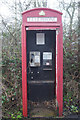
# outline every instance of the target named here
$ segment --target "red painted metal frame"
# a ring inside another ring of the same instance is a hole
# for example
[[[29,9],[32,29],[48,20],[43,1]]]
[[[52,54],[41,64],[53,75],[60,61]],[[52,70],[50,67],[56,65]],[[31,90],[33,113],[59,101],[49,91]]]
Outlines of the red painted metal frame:
[[[26,48],[27,50],[26,41],[26,27],[29,30],[35,30],[40,29],[38,30],[46,29],[44,30],[51,29],[55,30],[59,29],[59,31],[57,35],[56,44],[57,44],[56,47],[56,95],[57,107],[59,107],[59,116],[62,116],[63,110],[63,40],[62,25],[62,16],[61,18],[62,13],[58,11],[46,8],[38,8],[30,10],[29,10],[22,13],[22,94],[23,110],[23,116],[26,117],[27,117],[27,59]],[[43,23],[37,22],[38,23],[30,22],[32,23],[28,22],[27,21],[27,17],[42,17],[44,16],[39,16],[39,13],[42,9],[45,13],[45,16],[43,17],[57,17],[57,21],[56,23],[48,22]]]
[[[27,66],[26,68],[27,64],[26,65],[27,62],[26,57],[27,59],[26,52],[26,30],[24,25],[22,23],[22,93],[23,107],[23,116],[26,117],[27,117]]]
[[[56,54],[56,60],[57,58],[56,63],[56,85],[57,89],[56,90],[56,94],[57,106],[59,109],[59,116],[62,116],[63,110],[63,37],[62,28],[62,24],[59,29],[59,34],[58,32],[56,41],[57,45],[55,46],[57,46],[56,51],[57,49]]]
[[[31,9],[23,12],[22,15],[26,14],[24,13],[32,12],[36,10],[40,10],[38,11],[42,10],[51,11],[62,15],[62,13],[56,10],[55,10],[48,8],[34,8],[36,9]]]

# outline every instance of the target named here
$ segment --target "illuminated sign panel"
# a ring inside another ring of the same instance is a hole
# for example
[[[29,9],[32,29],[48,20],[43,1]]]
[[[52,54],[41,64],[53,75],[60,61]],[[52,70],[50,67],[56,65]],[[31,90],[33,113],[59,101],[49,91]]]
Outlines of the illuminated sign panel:
[[[27,22],[57,22],[57,17],[28,17],[27,20]]]

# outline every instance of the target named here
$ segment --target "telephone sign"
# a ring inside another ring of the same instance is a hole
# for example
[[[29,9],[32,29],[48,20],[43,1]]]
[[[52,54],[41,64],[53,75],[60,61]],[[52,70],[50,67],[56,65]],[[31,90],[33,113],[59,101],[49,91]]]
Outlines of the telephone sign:
[[[28,17],[27,20],[27,22],[57,22],[57,18],[55,17],[41,17],[43,18],[39,17]]]

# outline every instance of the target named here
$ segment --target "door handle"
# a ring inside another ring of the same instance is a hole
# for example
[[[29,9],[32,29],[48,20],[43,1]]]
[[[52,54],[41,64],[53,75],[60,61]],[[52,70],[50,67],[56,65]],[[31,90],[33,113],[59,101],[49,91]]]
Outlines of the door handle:
[[[30,62],[29,60],[28,66],[29,70],[29,75],[31,73]]]

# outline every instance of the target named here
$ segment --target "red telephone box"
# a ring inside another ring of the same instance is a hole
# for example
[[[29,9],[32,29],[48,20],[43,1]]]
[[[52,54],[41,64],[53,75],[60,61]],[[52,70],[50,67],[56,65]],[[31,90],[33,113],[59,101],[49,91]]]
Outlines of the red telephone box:
[[[63,39],[62,20],[62,13],[58,11],[52,9],[44,8],[36,8],[23,12],[22,15],[22,93],[23,109],[23,113],[24,117],[27,117],[28,115],[28,111],[27,102],[28,98],[34,101],[42,99],[53,99],[55,94],[56,100],[56,107],[59,111],[59,116],[62,116],[63,110]],[[29,97],[28,94],[28,86],[30,88]],[[34,92],[37,91],[37,93]]]

